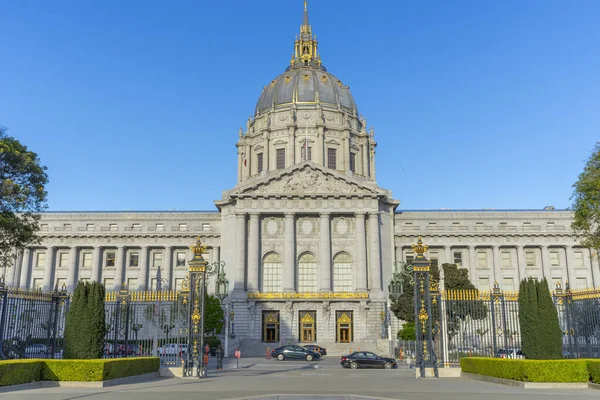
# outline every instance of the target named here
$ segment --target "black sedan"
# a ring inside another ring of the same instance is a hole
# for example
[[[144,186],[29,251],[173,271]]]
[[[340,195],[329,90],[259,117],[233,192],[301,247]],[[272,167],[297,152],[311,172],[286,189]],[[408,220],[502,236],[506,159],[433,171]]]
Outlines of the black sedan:
[[[271,357],[278,359],[280,361],[287,359],[301,359],[309,361],[312,361],[320,358],[320,354],[296,345],[286,345],[275,349],[271,353]]]
[[[317,345],[305,345],[304,348],[314,352],[318,353],[322,356],[328,355],[327,354],[326,348],[321,347]]]
[[[355,352],[349,355],[342,356],[340,363],[345,368],[357,369],[358,368],[380,368],[391,369],[399,367],[393,358],[381,357],[374,353],[363,351]]]

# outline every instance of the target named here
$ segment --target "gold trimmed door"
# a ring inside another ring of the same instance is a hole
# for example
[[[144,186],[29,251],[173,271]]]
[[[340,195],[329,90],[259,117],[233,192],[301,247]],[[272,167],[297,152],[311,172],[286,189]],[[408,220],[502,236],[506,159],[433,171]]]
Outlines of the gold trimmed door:
[[[312,311],[299,311],[300,321],[300,330],[299,334],[300,342],[316,342],[316,312]]]
[[[353,341],[353,328],[352,311],[336,311],[336,323],[337,329],[336,334],[337,342],[342,343],[349,343]]]
[[[263,342],[279,342],[279,311],[263,311],[263,315],[262,338]]]

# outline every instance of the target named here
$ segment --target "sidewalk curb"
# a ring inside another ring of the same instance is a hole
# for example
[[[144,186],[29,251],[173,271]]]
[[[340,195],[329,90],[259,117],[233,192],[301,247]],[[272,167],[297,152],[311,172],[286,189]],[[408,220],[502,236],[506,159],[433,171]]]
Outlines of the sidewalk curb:
[[[158,379],[161,377],[159,371],[151,373],[126,377],[103,381],[90,382],[82,381],[41,381],[9,386],[0,387],[0,393],[7,393],[15,391],[30,390],[44,388],[54,388],[58,387],[75,388],[98,388],[109,387],[118,385],[138,383]]]

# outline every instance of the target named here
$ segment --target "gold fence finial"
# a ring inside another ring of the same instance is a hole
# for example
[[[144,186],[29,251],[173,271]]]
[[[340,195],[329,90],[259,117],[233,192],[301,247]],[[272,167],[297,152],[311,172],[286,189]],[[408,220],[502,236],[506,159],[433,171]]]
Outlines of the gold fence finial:
[[[417,253],[417,256],[423,256],[423,252],[424,254],[428,249],[428,245],[424,244],[423,244],[421,235],[419,235],[418,238],[417,244],[412,244],[411,246],[414,252]]]
[[[195,256],[202,256],[202,255],[206,250],[207,247],[206,246],[201,244],[201,240],[200,236],[198,236],[197,241],[195,245],[190,247]]]

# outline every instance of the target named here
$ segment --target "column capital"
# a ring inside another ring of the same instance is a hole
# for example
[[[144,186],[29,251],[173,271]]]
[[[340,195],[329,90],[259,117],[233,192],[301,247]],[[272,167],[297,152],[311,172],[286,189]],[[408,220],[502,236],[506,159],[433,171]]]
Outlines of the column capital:
[[[294,218],[296,214],[294,213],[296,212],[284,212],[285,219],[286,218]]]
[[[260,215],[260,213],[258,212],[253,212],[249,213],[250,220],[251,219],[258,219]]]
[[[366,212],[362,211],[357,211],[356,213],[355,211],[355,216],[359,216],[364,218],[366,214]]]
[[[320,212],[319,214],[321,219],[322,218],[329,218],[331,216],[331,212],[325,211],[327,212]]]
[[[380,212],[378,211],[372,212],[374,211],[369,211],[371,212],[368,212],[370,218],[372,218],[378,216],[379,216]]]

